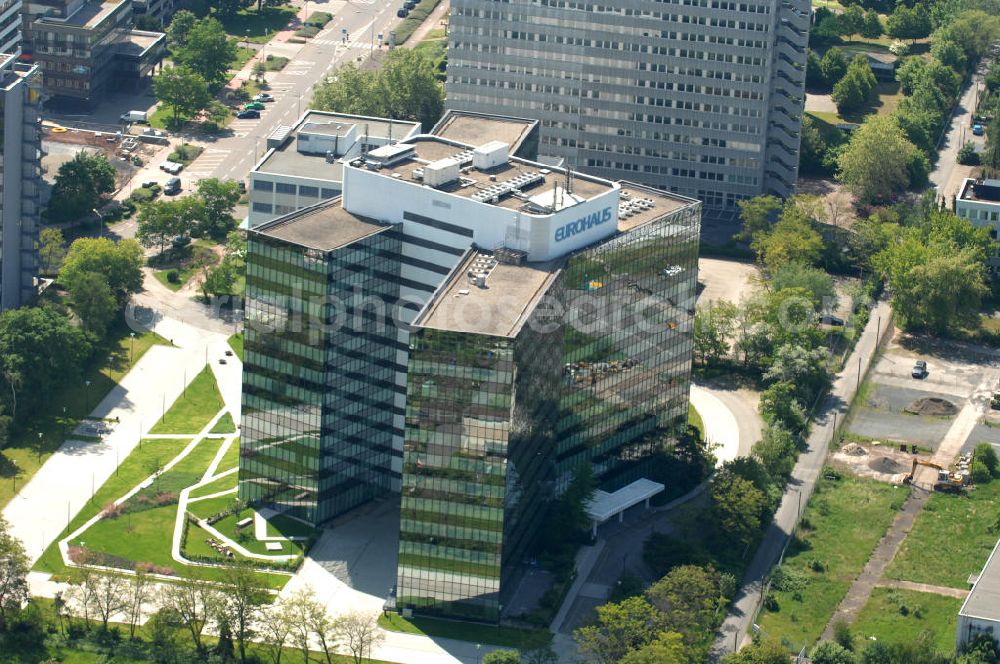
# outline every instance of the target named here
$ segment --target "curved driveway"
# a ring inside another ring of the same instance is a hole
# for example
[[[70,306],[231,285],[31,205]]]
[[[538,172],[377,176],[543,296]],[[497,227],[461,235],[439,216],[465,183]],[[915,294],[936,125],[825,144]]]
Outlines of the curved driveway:
[[[690,397],[692,406],[697,410],[704,424],[706,441],[716,446],[715,452],[718,466],[727,461],[750,454],[753,444],[762,437],[762,421],[754,406],[746,396],[732,390],[720,390],[692,384]]]

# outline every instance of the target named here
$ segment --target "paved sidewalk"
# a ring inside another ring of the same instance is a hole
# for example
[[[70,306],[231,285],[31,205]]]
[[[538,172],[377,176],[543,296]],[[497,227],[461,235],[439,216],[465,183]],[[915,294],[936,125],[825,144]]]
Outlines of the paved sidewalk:
[[[799,520],[799,504],[804,505],[810,497],[824,465],[837,420],[841,421],[855,395],[861,377],[867,372],[877,346],[877,320],[883,324],[882,331],[891,323],[891,309],[886,301],[880,301],[872,311],[868,322],[843,370],[835,379],[830,393],[823,401],[813,421],[813,429],[807,441],[807,448],[800,455],[779,507],[744,575],[741,587],[719,632],[712,650],[712,659],[716,661],[740,647],[744,641],[760,600],[764,582]]]
[[[184,379],[191,381],[205,365],[204,342],[194,345],[188,335],[178,334],[174,342],[184,341],[189,345],[178,347],[152,346],[130,371],[91,412],[92,417],[118,419],[113,431],[100,442],[66,441],[3,510],[3,516],[11,525],[11,534],[23,542],[33,564],[67,525],[69,520],[89,501],[94,491],[109,478],[117,466],[134,448],[143,434],[150,429],[184,389]],[[211,333],[203,333],[204,337],[212,337]]]

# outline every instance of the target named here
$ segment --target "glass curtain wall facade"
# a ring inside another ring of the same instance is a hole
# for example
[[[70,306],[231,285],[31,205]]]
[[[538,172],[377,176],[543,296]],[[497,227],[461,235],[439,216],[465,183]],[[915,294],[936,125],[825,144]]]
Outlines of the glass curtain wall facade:
[[[271,507],[315,524],[362,504],[390,488],[395,360],[394,330],[376,313],[394,298],[398,279],[399,238],[384,231],[330,252],[319,251],[252,232],[248,244],[243,405],[239,498]]]
[[[700,206],[691,206],[614,237],[597,246],[571,256],[559,281],[565,311],[570,312],[564,332],[562,386],[557,441],[558,488],[565,488],[577,467],[589,462],[601,487],[612,491],[645,475],[649,467],[643,464],[655,450],[662,431],[672,432],[686,423],[693,339],[692,334],[696,292]]]
[[[515,339],[423,328],[411,336],[398,571],[398,604],[425,613],[492,621],[499,620],[507,580],[522,556],[538,523],[551,487],[551,474],[560,354],[557,334],[525,330]]]
[[[672,213],[569,257],[541,305],[513,339],[423,328],[411,335],[406,418],[397,605],[424,613],[496,621],[552,496],[564,489],[579,466],[590,463],[602,488],[613,490],[649,474],[654,451],[687,420],[701,207],[696,205]]]

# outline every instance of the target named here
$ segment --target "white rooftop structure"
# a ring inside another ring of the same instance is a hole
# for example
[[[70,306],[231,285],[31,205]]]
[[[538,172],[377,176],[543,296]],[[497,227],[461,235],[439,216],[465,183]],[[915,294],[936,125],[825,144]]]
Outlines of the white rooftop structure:
[[[960,650],[980,634],[986,634],[995,639],[1000,639],[1000,553],[1000,541],[999,540],[986,562],[982,571],[976,580],[968,596],[959,611],[957,629],[957,648]]]
[[[620,523],[623,519],[623,515],[626,510],[642,502],[648,508],[650,499],[665,489],[665,485],[645,478],[642,478],[612,493],[597,490],[586,506],[586,512],[592,523],[592,532],[596,537],[597,526],[607,521],[613,516],[618,515]]]

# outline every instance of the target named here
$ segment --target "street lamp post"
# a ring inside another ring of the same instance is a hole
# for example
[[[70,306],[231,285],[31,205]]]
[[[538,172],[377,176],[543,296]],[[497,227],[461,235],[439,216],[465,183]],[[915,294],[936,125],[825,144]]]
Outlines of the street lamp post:
[[[134,362],[134,345],[135,333],[131,331],[129,335],[130,337],[130,368]]]
[[[104,222],[103,215],[95,208],[93,208],[92,211],[98,217],[99,221],[99,237],[104,237]]]
[[[38,438],[37,459],[40,464],[40,459],[43,441],[43,433],[38,431]]]
[[[91,409],[90,405],[89,390],[91,384],[91,380],[85,380],[86,392],[86,410],[88,415]]]

